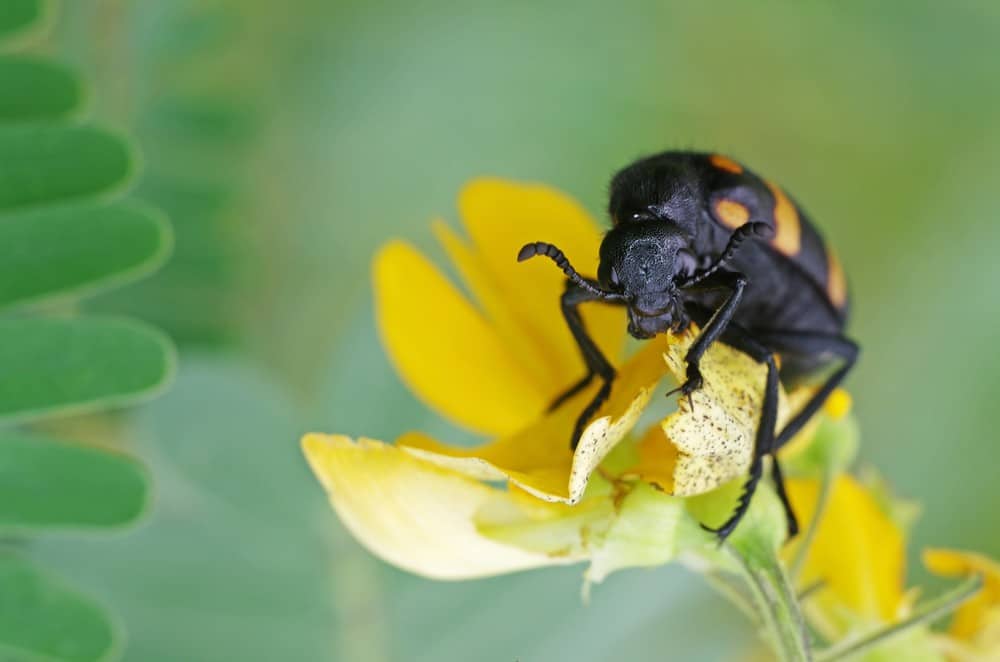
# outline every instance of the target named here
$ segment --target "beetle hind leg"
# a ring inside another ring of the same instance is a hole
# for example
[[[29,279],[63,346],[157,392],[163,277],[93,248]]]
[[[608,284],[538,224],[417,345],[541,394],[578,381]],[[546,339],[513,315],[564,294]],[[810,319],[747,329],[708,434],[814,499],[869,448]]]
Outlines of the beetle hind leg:
[[[779,498],[784,508],[789,538],[798,532],[798,523],[786,492],[783,475],[774,453],[776,449],[776,432],[779,385],[779,370],[772,351],[737,324],[731,323],[720,336],[722,341],[745,354],[755,361],[767,365],[766,380],[759,422],[748,476],[733,514],[720,526],[715,528],[703,527],[717,535],[721,544],[734,531],[748,511],[754,494],[763,475],[763,459],[770,454],[772,458],[772,475]],[[704,317],[705,311],[693,310],[696,317]]]

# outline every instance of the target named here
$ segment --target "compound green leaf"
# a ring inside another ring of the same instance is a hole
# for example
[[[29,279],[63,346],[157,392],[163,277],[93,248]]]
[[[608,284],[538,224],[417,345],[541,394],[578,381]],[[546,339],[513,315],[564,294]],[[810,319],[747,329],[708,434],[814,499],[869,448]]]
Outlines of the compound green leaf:
[[[48,576],[31,563],[9,551],[0,551],[0,630],[0,658],[6,662],[86,662],[111,659],[121,647],[121,635],[107,614],[96,604],[59,581]]]
[[[141,464],[122,454],[84,445],[10,432],[0,433],[0,531],[31,532],[68,528],[73,529],[121,526],[132,522],[144,512],[149,491],[148,474]]]
[[[133,170],[133,153],[129,143],[102,128],[79,126],[45,126],[29,125],[0,127],[0,211],[36,204],[93,196],[123,187]]]
[[[125,405],[147,397],[162,389],[174,372],[174,351],[169,341],[162,333],[143,323],[123,319],[94,317],[71,319],[7,319],[0,322],[0,422],[29,419],[52,414],[74,413]]]
[[[84,100],[84,88],[79,78],[69,69],[55,62],[41,58],[26,56],[7,56],[0,58],[0,101],[0,121],[51,120],[65,118],[80,108]]]
[[[5,41],[24,34],[41,25],[46,19],[49,9],[49,3],[45,0],[3,0],[0,4],[0,41]]]
[[[22,303],[35,302],[53,296],[82,295],[137,279],[159,266],[168,255],[172,241],[170,226],[160,213],[133,203],[106,205],[89,203],[84,205],[33,209],[0,218],[0,308]]]

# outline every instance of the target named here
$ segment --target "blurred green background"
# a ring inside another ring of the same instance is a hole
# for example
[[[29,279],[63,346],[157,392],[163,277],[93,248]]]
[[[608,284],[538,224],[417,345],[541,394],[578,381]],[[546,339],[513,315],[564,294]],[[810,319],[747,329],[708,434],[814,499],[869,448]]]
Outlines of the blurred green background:
[[[840,252],[856,299],[852,330],[865,352],[850,381],[863,431],[863,459],[879,467],[898,491],[924,504],[912,547],[947,544],[1000,554],[994,400],[1000,395],[1000,297],[998,198],[1000,139],[1000,4],[995,2],[741,3],[519,1],[505,3],[185,0],[90,0],[59,5],[48,34],[35,50],[59,56],[92,81],[90,116],[136,137],[145,162],[136,193],[168,212],[177,237],[174,258],[150,279],[86,303],[89,310],[132,314],[164,328],[180,346],[180,373],[168,395],[116,419],[73,419],[61,426],[78,439],[106,436],[108,426],[152,471],[156,492],[150,516],[137,528],[111,536],[58,535],[33,542],[36,557],[113,609],[128,632],[126,660],[342,660],[346,661],[729,660],[753,648],[753,634],[728,605],[679,568],[623,572],[596,588],[589,608],[579,602],[580,568],[561,568],[461,584],[434,583],[404,574],[372,558],[343,531],[302,461],[296,438],[311,429],[390,439],[411,428],[472,440],[435,418],[402,387],[380,351],[372,318],[368,260],[384,239],[401,235],[440,258],[427,224],[437,214],[455,221],[454,196],[464,181],[481,173],[548,182],[577,195],[600,219],[609,174],[637,156],[666,148],[712,149],[733,155],[792,190]]]

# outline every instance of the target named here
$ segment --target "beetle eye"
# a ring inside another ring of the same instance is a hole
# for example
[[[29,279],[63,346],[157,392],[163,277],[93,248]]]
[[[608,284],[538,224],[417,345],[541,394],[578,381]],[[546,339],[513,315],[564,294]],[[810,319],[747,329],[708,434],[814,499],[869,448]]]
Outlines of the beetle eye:
[[[617,270],[612,266],[610,273],[610,282],[612,286],[616,287],[620,287],[620,279]]]

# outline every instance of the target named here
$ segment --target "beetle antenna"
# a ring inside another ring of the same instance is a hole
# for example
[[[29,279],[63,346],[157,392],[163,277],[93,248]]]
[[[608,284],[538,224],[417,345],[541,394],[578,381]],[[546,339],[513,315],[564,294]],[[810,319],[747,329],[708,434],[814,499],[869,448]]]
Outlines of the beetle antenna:
[[[624,298],[621,294],[596,287],[589,281],[581,276],[570,263],[562,250],[552,244],[544,242],[534,242],[524,245],[520,250],[517,257],[518,262],[522,262],[539,255],[549,257],[561,269],[571,282],[595,296],[605,300],[620,300]]]
[[[754,222],[742,225],[733,232],[723,252],[715,262],[703,270],[697,271],[687,279],[679,283],[679,287],[688,287],[703,281],[715,273],[727,263],[736,253],[744,241],[751,237],[772,238],[775,229],[765,223]]]

